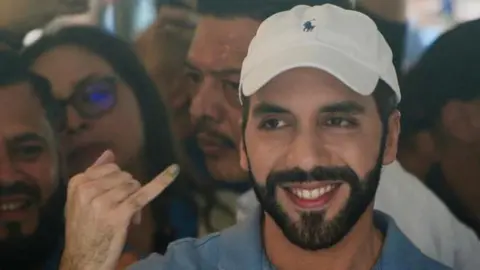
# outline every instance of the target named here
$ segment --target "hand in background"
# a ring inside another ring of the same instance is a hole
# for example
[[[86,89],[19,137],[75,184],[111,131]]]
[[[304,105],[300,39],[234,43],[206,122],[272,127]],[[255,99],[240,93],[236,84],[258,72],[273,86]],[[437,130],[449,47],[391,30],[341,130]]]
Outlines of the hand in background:
[[[132,221],[140,222],[139,214],[144,206],[145,206],[165,189],[178,175],[179,169],[177,165],[172,165],[142,188],[140,183],[129,174],[121,170],[115,163],[114,154],[110,151],[106,151],[92,166],[83,173],[77,175],[70,179],[68,187],[66,207],[66,238],[65,247],[61,262],[60,269],[65,270],[115,270],[125,244],[128,228]]]

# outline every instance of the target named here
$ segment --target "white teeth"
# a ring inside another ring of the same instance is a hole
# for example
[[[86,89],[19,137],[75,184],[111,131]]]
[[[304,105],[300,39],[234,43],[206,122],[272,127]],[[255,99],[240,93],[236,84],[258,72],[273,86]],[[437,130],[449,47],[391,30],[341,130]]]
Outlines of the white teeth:
[[[302,199],[312,200],[317,199],[323,195],[333,190],[336,187],[333,185],[328,185],[328,186],[320,188],[312,189],[306,189],[294,188],[290,189],[293,194]]]
[[[0,204],[0,211],[14,211],[20,209],[25,204],[23,203],[3,203],[5,204]]]

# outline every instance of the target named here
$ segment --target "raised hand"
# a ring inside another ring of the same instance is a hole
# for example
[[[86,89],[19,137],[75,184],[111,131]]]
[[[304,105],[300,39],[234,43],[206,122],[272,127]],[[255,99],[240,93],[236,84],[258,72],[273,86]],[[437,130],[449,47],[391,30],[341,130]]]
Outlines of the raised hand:
[[[124,246],[128,229],[135,215],[139,215],[141,209],[162,192],[178,175],[179,169],[178,165],[172,165],[143,187],[129,174],[121,170],[115,163],[114,154],[110,151],[106,151],[93,165],[84,172],[73,177],[69,182],[66,209],[66,239],[65,248],[62,258],[60,270],[111,270],[115,268]]]

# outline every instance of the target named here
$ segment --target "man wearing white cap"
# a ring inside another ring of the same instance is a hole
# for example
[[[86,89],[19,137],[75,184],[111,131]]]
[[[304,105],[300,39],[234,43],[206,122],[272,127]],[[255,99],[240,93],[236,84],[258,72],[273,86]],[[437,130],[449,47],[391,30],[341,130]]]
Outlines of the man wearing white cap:
[[[248,220],[224,231],[199,240],[182,240],[173,244],[165,256],[154,255],[132,267],[139,270],[156,269],[252,269],[433,269],[449,269],[423,255],[396,226],[394,221],[385,214],[373,210],[373,202],[382,166],[393,162],[396,156],[400,114],[396,109],[400,93],[390,49],[372,20],[358,12],[349,11],[330,5],[312,7],[302,6],[275,15],[263,22],[251,44],[242,68],[240,92],[244,114],[241,165],[249,172],[261,208]]]

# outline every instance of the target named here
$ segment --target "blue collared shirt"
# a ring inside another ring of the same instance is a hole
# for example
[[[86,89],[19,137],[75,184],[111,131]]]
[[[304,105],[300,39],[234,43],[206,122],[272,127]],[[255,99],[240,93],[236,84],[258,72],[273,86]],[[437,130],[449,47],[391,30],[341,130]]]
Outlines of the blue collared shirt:
[[[271,266],[262,248],[260,233],[261,215],[258,210],[249,219],[221,232],[199,239],[182,239],[171,244],[165,256],[154,254],[132,266],[129,270],[192,270],[196,269],[207,270],[274,270],[275,268]],[[375,225],[385,236],[384,244],[380,258],[373,269],[378,270],[438,270],[451,269],[423,255],[406,237],[398,228],[393,220],[385,214],[375,211],[374,218]]]

